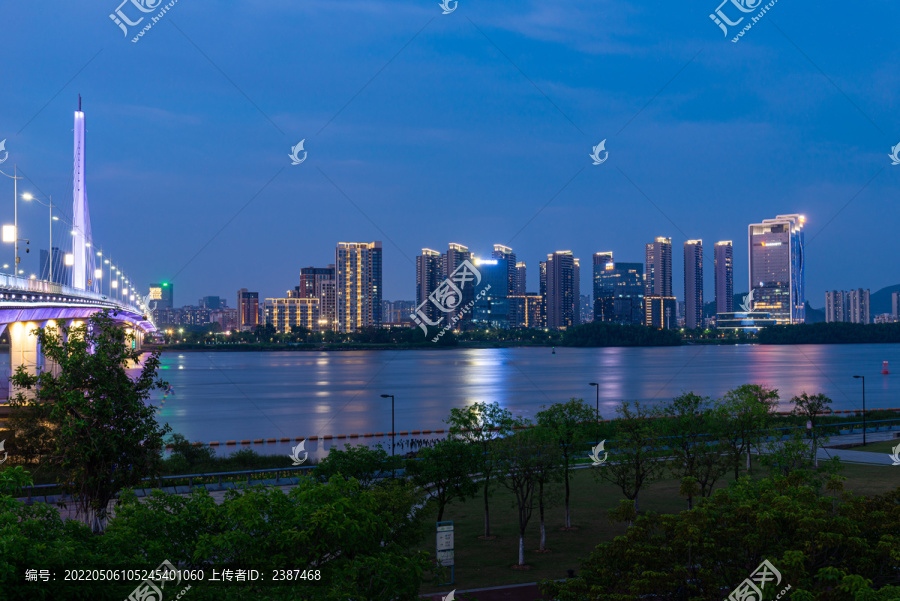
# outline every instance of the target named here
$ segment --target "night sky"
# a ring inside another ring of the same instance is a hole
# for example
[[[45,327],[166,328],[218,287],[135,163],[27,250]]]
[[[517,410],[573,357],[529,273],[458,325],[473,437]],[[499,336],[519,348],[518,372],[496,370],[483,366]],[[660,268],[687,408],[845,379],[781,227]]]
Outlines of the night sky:
[[[807,215],[807,297],[814,307],[823,306],[825,289],[871,288],[900,283],[896,246],[900,168],[887,156],[900,140],[897,2],[777,2],[736,44],[729,40],[757,12],[751,12],[727,39],[709,17],[721,0],[682,3],[509,1],[488,3],[460,0],[455,11],[444,16],[437,0],[402,2],[325,0],[218,2],[178,1],[136,44],[130,40],[164,5],[145,15],[130,0],[120,8],[130,19],[145,18],[126,35],[109,17],[121,0],[70,3],[0,3],[1,56],[0,135],[10,156],[0,166],[9,175],[16,162],[27,177],[18,186],[72,214],[72,115],[80,92],[88,128],[87,186],[95,240],[143,290],[150,281],[173,281],[176,305],[193,304],[203,295],[226,295],[231,306],[241,286],[274,297],[297,285],[300,267],[333,263],[336,241],[384,241],[384,299],[415,299],[414,259],[423,246],[445,251],[448,242],[459,242],[485,257],[494,243],[509,244],[528,266],[528,289],[537,291],[537,263],[555,250],[572,249],[582,262],[582,292],[589,295],[591,254],[611,250],[620,261],[644,261],[644,244],[657,236],[673,237],[675,292],[683,297],[682,243],[692,237],[705,241],[705,299],[713,300],[713,243],[730,239],[735,243],[735,293],[747,290],[747,224],[790,212]],[[22,260],[27,273],[38,271],[37,249],[47,248],[47,208],[19,203],[20,233],[34,250]],[[13,181],[0,177],[0,221],[13,223]],[[592,166],[591,148],[606,138],[607,162]],[[307,160],[292,166],[288,153],[303,138]],[[12,261],[13,249],[4,244],[0,264]],[[741,14],[730,2],[721,9],[735,19]],[[64,240],[68,228],[59,225],[54,240]]]

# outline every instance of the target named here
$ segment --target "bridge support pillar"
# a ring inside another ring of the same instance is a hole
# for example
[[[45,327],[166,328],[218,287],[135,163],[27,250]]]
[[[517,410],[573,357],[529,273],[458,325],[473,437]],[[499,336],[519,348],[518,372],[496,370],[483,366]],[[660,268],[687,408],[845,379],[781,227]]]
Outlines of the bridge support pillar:
[[[60,371],[60,365],[42,353],[44,352],[38,344],[38,355],[40,364],[43,371],[48,372],[54,375],[59,375]],[[59,328],[62,324],[64,320],[48,320],[39,325],[46,330],[54,330],[57,336],[58,336],[64,340],[65,336]]]
[[[9,325],[10,353],[10,377],[14,374],[19,366],[24,366],[27,372],[33,375],[37,374],[40,363],[40,356],[37,338],[33,332],[39,325],[34,322],[16,322]],[[33,391],[27,391],[19,389],[10,383],[9,396],[13,397],[21,391],[30,399],[33,395]]]

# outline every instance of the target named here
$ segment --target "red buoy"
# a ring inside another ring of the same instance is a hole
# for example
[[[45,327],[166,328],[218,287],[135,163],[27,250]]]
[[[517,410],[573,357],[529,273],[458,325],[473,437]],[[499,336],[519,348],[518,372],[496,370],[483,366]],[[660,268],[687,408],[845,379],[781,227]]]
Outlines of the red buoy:
[[[883,368],[881,372],[882,374],[887,375],[889,374],[888,365],[888,361],[883,361]]]

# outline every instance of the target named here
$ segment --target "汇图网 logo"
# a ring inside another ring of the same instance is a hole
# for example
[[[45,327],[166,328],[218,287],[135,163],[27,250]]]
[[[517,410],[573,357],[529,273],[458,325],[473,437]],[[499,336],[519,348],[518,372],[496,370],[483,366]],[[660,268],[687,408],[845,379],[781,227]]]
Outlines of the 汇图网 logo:
[[[892,165],[896,165],[900,164],[900,156],[897,154],[900,153],[900,143],[896,144],[898,145],[893,146],[889,155],[892,161]],[[2,143],[0,143],[0,149],[2,149]]]
[[[291,148],[291,153],[289,157],[292,161],[292,165],[302,164],[301,163],[306,160],[307,156],[307,152],[304,150],[303,145],[306,139],[303,139],[296,145]],[[303,150],[303,156],[299,158],[299,152]]]
[[[605,452],[604,445],[606,440],[602,440],[597,446],[593,448],[591,453],[589,456],[592,461],[592,466],[597,466],[601,465],[607,461],[608,457],[608,452]],[[603,458],[600,460],[599,453],[603,452],[604,454]]]
[[[4,463],[8,456],[8,455],[6,451],[4,450],[5,438],[4,440],[0,440],[0,452],[3,452],[3,457],[4,458],[0,459],[0,463]]]
[[[449,14],[456,10],[458,4],[458,0],[443,0],[439,5],[443,10],[443,15]]]
[[[744,312],[748,313],[752,313],[752,307],[754,292],[756,291],[752,290],[744,297],[743,303],[739,306]]]
[[[463,290],[469,282],[473,280],[476,287],[481,281],[481,274],[469,260],[465,260],[430,294],[426,300],[422,302],[410,316],[417,325],[422,328],[427,337],[428,333],[427,325],[436,326],[440,324],[444,316],[434,321],[430,320],[423,308],[429,301],[443,313],[452,313],[458,309],[463,299]]]
[[[592,160],[593,158],[593,165],[597,165],[601,164],[607,160],[609,153],[605,150],[605,146],[606,138],[597,145],[592,148],[592,153],[589,155]],[[602,160],[600,157],[600,152],[604,153]]]
[[[892,448],[892,454],[889,455],[893,461],[892,465],[896,466],[900,465],[900,443],[898,445]],[[2,449],[2,443],[0,443],[0,449]]]
[[[0,163],[2,163],[6,161],[8,157],[8,153],[5,149],[5,145],[6,139],[3,139],[0,143],[0,151],[2,151],[3,155],[0,159]]]
[[[308,452],[305,452],[305,439],[293,448],[292,446],[292,453],[289,457],[294,461],[293,465],[296,466],[300,465],[306,461],[308,457]],[[304,452],[302,459],[298,456],[300,452]]]

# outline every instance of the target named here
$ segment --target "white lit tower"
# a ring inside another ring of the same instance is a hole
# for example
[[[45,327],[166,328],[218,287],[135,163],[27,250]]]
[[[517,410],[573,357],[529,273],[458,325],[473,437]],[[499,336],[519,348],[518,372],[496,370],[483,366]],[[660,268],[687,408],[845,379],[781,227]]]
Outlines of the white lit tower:
[[[89,210],[85,186],[85,116],[81,109],[81,98],[79,94],[79,106],[74,115],[74,154],[73,213],[72,252],[73,256],[72,279],[71,285],[77,289],[99,292],[99,283],[94,277],[95,266]]]

